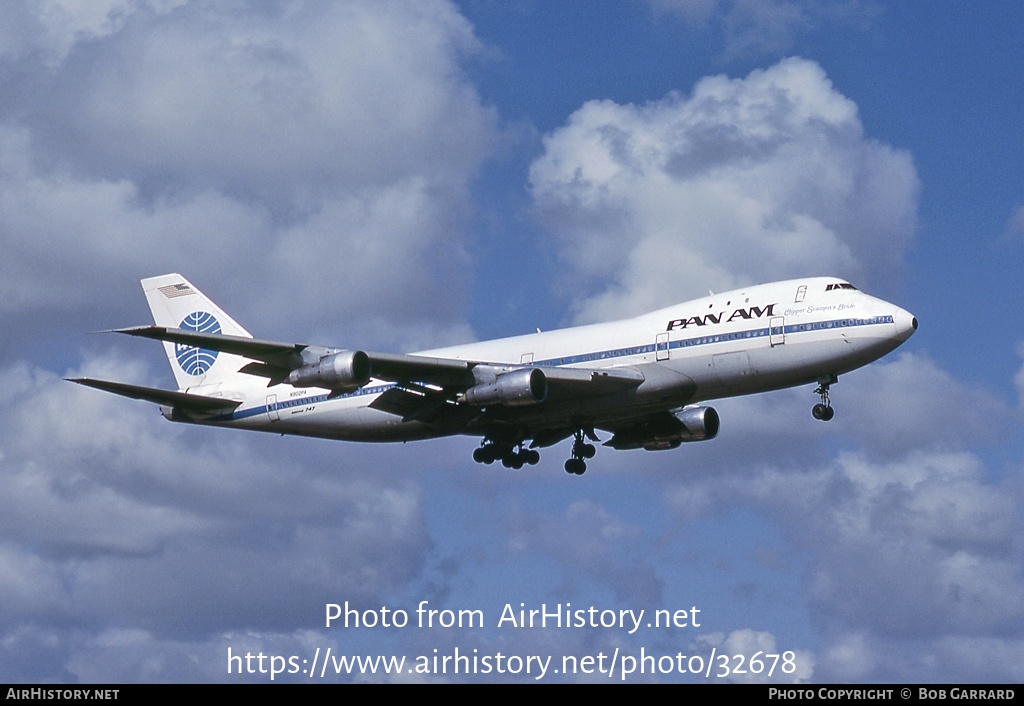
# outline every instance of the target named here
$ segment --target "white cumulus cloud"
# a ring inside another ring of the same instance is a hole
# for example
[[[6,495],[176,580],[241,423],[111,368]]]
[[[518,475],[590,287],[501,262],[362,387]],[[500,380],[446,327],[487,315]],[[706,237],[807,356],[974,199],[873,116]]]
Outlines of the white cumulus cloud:
[[[448,1],[377,3],[358,1],[343,3],[109,3],[103,6],[65,2],[18,4],[19,11],[68,38],[72,59],[51,64],[28,51],[7,85],[23,99],[0,108],[0,239],[6,256],[0,267],[0,311],[13,325],[38,328],[40,316],[91,317],[99,302],[109,317],[102,327],[135,310],[120,303],[141,277],[179,270],[201,288],[235,292],[245,308],[235,316],[268,337],[328,335],[321,343],[413,348],[472,337],[464,317],[469,286],[470,184],[497,141],[497,119],[465,74],[462,65],[480,49],[471,27]]]
[[[658,101],[636,106],[593,100],[576,111],[565,125],[544,138],[545,153],[533,163],[529,180],[539,216],[551,232],[564,261],[570,286],[578,290],[579,320],[588,321],[635,313],[706,292],[788,277],[830,273],[868,284],[890,283],[898,276],[903,253],[915,228],[918,181],[910,155],[864,136],[855,105],[834,88],[818,64],[794,57],[738,80],[719,76],[701,80],[689,96],[673,93]]]

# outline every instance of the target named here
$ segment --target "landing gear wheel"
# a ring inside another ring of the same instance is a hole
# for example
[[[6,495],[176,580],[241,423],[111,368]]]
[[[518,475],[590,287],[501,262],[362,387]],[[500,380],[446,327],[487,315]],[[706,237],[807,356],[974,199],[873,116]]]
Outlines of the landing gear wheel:
[[[592,430],[585,435],[584,431],[581,429],[576,431],[571,453],[571,458],[565,462],[565,469],[567,473],[578,475],[583,475],[586,471],[587,466],[585,460],[593,458],[596,454],[596,447],[585,440],[587,436],[595,440],[598,440],[593,434]]]
[[[514,450],[514,447],[506,450],[501,459],[502,465],[513,470],[519,470],[526,464],[525,452],[518,452]]]
[[[489,465],[495,462],[499,456],[493,443],[488,443],[474,450],[473,459],[475,462]]]
[[[835,416],[835,411],[831,406],[829,395],[829,388],[832,383],[837,381],[837,377],[833,376],[829,378],[819,379],[819,386],[814,392],[820,395],[821,402],[812,408],[812,416],[816,419],[823,421],[830,421]]]
[[[484,439],[481,446],[474,450],[472,456],[475,462],[489,465],[500,460],[505,467],[510,467],[511,460],[514,455],[513,451],[513,447],[488,439]]]
[[[479,463],[491,464],[499,460],[503,466],[515,470],[520,470],[526,465],[536,465],[540,460],[540,453],[535,450],[525,448],[522,440],[511,443],[507,439],[497,440],[485,438],[479,447],[472,452],[473,460]]]
[[[573,457],[567,460],[564,465],[565,471],[570,474],[583,475],[586,471],[586,463],[582,459]]]

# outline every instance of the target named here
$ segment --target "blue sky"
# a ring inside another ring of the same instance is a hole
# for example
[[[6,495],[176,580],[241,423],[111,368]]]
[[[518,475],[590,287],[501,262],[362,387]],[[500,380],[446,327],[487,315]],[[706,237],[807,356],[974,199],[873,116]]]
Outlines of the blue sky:
[[[183,0],[27,0],[7,4],[0,34],[0,309],[4,386],[0,419],[0,681],[267,681],[266,675],[228,675],[227,651],[307,656],[319,647],[345,653],[416,656],[469,650],[510,655],[711,654],[795,653],[796,670],[772,681],[1020,682],[1024,654],[1021,397],[1024,392],[1024,313],[1016,284],[1024,247],[1021,9],[1016,3],[905,3],[708,0],[577,2],[208,3]],[[166,387],[173,383],[159,347],[87,333],[149,320],[138,279],[181,271],[257,336],[401,352],[629,315],[736,285],[832,273],[914,312],[922,328],[899,352],[841,380],[831,395],[839,414],[828,426],[810,418],[811,388],[720,402],[721,437],[665,453],[601,451],[582,479],[562,472],[562,446],[519,473],[471,463],[472,438],[372,447],[166,424],[152,407],[67,384],[60,378],[82,374]],[[522,603],[620,610],[701,609],[701,627],[653,630],[497,628],[502,607]],[[325,602],[414,610],[422,599],[439,609],[480,609],[488,618],[484,629],[324,629]],[[647,674],[629,681],[702,681],[692,675]],[[547,674],[545,681],[587,681],[596,677]],[[406,674],[372,681],[453,679]],[[532,680],[491,673],[480,681]]]

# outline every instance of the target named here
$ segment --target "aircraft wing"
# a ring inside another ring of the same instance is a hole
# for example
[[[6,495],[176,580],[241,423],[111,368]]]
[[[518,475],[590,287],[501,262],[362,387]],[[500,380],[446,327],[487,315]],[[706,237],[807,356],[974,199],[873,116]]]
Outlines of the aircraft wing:
[[[251,365],[242,370],[252,374],[284,380],[291,370],[313,362],[340,349],[296,343],[277,342],[230,335],[204,333],[160,326],[142,326],[114,330],[113,332],[230,353],[262,362],[263,366]],[[532,366],[516,365],[402,354],[366,352],[371,368],[372,378],[397,383],[423,383],[456,392],[463,391],[479,383],[473,369],[479,366],[489,366],[503,370]],[[543,372],[553,395],[602,395],[637,387],[645,377],[635,368],[614,368],[596,369],[538,366]]]
[[[506,370],[535,367],[531,365],[500,364],[481,361],[472,361],[411,355],[378,353],[368,352],[373,378],[398,383],[418,382],[431,384],[451,390],[463,391],[478,383],[473,371],[475,367],[485,366]],[[542,371],[547,381],[550,393],[557,396],[588,391],[592,394],[602,395],[636,387],[644,381],[644,375],[634,368],[612,368],[604,369],[566,368],[550,366],[536,366]]]
[[[212,334],[159,326],[141,326],[113,330],[112,332],[229,353],[262,362],[267,367],[249,366],[245,372],[284,379],[291,370],[316,361],[324,356],[341,351],[341,349],[297,343],[289,343],[218,334]],[[372,375],[375,379],[395,382],[412,380],[445,386],[450,385],[472,385],[474,381],[472,370],[474,363],[452,359],[385,353],[366,353],[372,365]],[[276,368],[281,369],[275,374],[270,373]]]
[[[419,421],[450,426],[458,426],[481,415],[480,410],[470,411],[465,408],[470,406],[456,403],[455,397],[473,384],[461,379],[455,384],[432,389],[404,377],[394,375],[386,378],[396,382],[396,386],[381,394],[368,406],[404,417],[403,421]],[[571,368],[542,367],[548,390],[547,398],[554,401],[602,396],[635,388],[644,381],[644,376],[637,369],[625,368],[598,370]],[[421,375],[412,379],[421,380],[423,376],[441,379],[446,375],[432,375],[430,368],[418,368],[419,362],[407,368],[397,364],[393,372]]]
[[[146,338],[213,350],[234,354],[271,364],[287,364],[291,356],[301,355],[304,350],[314,348],[308,345],[261,340],[240,336],[217,334],[210,334],[169,327],[152,325],[115,329],[111,332]]]
[[[205,396],[94,379],[90,378],[66,378],[72,382],[127,397],[199,412],[209,412],[229,410],[237,407],[242,403],[230,399]]]

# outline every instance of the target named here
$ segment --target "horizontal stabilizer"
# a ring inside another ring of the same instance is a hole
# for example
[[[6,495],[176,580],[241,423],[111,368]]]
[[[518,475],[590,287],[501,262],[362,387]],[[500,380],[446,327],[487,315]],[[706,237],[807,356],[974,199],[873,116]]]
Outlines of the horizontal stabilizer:
[[[230,410],[239,406],[241,402],[229,399],[204,396],[172,391],[88,378],[67,378],[67,380],[75,383],[127,397],[199,412],[211,412],[219,410]]]

